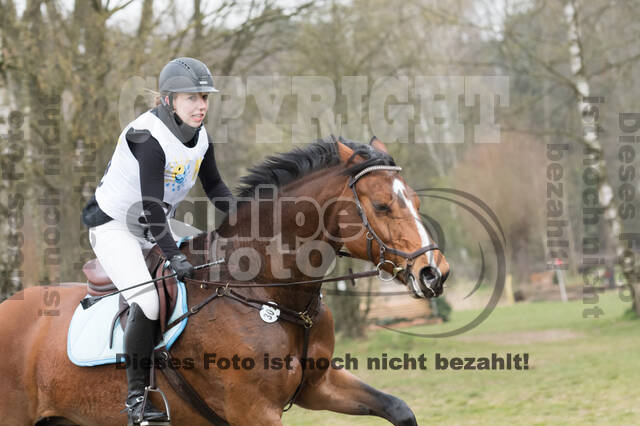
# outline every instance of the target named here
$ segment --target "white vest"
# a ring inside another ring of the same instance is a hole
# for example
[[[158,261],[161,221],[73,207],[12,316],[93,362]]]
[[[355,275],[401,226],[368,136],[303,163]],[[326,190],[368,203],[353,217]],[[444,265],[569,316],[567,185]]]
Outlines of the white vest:
[[[138,130],[147,129],[159,143],[165,154],[164,175],[164,192],[163,201],[166,215],[170,217],[174,214],[178,203],[184,199],[196,180],[201,163],[208,148],[208,138],[204,126],[200,129],[196,145],[192,148],[188,148],[178,139],[171,132],[159,118],[149,111],[141,115],[124,128],[118,139],[116,148],[102,180],[96,190],[96,199],[100,208],[113,219],[130,224],[138,223],[138,218],[143,216],[142,199],[140,184],[139,164],[129,148],[126,138],[127,131],[131,128]]]

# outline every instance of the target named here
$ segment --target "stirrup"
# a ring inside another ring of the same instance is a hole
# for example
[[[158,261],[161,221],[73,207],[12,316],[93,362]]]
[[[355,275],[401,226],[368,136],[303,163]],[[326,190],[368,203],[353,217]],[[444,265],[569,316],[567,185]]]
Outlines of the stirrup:
[[[143,418],[144,416],[144,408],[146,405],[146,401],[149,396],[149,392],[157,392],[161,395],[167,416],[167,421],[160,421],[144,420],[140,422],[140,426],[171,426],[171,421],[169,404],[163,391],[156,387],[146,386],[144,391],[143,408]]]
[[[141,413],[143,420],[139,422],[132,422],[130,418],[128,425],[151,426],[171,426],[171,421],[169,404],[163,391],[156,387],[146,386],[144,392],[143,396],[138,398],[141,398],[142,409],[142,413]],[[144,420],[144,408],[149,397],[149,392],[157,392],[161,395],[165,409],[167,420],[158,421],[154,420]]]

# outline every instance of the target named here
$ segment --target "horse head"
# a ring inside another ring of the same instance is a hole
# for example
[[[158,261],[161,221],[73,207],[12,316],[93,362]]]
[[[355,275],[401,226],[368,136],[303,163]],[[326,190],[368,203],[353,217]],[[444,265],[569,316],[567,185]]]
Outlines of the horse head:
[[[351,143],[342,139],[336,142],[339,157],[345,168],[344,173],[350,177],[348,186],[343,195],[351,199],[341,211],[338,219],[344,245],[354,257],[372,261],[379,270],[385,271],[405,284],[417,298],[429,298],[439,296],[443,291],[443,285],[449,275],[449,266],[442,252],[424,227],[419,216],[420,200],[399,173],[400,167],[396,166],[383,143],[374,137],[369,145]]]

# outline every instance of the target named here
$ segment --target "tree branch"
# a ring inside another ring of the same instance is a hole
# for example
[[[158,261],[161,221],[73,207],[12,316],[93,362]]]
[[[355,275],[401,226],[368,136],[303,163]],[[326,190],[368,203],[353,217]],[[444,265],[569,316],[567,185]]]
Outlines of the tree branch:
[[[615,63],[608,63],[599,69],[585,76],[588,78],[599,76],[611,70],[621,68],[627,65],[629,65],[640,60],[640,53],[637,54]]]

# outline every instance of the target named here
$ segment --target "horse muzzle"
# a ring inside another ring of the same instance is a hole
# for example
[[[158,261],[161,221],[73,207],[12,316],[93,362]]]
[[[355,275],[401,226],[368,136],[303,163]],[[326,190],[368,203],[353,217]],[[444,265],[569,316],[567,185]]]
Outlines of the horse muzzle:
[[[442,274],[439,269],[431,266],[425,266],[419,270],[418,277],[415,277],[413,273],[409,272],[406,280],[409,287],[412,291],[415,298],[434,298],[439,296],[443,293],[444,283],[448,276],[448,269],[445,274]]]

